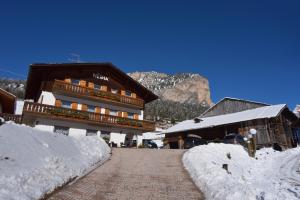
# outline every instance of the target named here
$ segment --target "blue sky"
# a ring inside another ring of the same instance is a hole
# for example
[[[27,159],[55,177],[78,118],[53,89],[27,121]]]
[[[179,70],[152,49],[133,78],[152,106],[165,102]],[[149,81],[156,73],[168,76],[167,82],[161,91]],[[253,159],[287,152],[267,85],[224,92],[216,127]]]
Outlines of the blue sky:
[[[80,54],[82,60],[86,62],[97,62],[108,61],[113,63],[126,72],[137,71],[156,71],[169,73],[186,72],[192,72],[199,73],[208,78],[210,82],[213,102],[216,102],[224,96],[228,96],[270,103],[288,103],[290,108],[300,103],[300,94],[299,90],[300,74],[300,1],[296,0],[292,1],[257,1],[161,1],[58,1],[1,1],[0,6],[0,76],[11,77],[18,77],[6,71],[11,71],[26,77],[29,64],[39,62],[68,62],[71,53]]]

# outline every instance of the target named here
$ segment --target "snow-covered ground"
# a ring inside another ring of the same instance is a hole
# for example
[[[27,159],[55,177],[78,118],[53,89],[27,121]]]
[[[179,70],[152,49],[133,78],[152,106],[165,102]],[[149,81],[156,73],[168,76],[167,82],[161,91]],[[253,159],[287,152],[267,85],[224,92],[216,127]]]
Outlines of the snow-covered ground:
[[[27,126],[10,123],[0,126],[0,200],[28,200],[41,198],[43,195],[52,191],[57,187],[76,177],[82,176],[94,167],[97,166],[108,159],[110,155],[110,149],[106,143],[100,138],[96,136],[84,136],[72,137],[54,133],[41,131]]]
[[[212,144],[199,146],[191,149],[186,152],[183,157],[183,162],[185,167],[198,187],[203,191],[207,199],[222,200],[293,200],[300,199],[300,147],[281,152],[277,152],[270,148],[262,149],[258,151],[255,158],[250,158],[242,146],[226,144]],[[223,164],[228,164],[228,172],[222,168]]]

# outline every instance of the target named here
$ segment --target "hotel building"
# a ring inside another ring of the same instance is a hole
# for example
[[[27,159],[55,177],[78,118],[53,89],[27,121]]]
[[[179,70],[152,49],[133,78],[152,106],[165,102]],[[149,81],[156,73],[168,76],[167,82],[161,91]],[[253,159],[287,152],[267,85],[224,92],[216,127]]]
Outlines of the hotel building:
[[[133,137],[144,132],[155,131],[155,126],[154,122],[144,120],[144,110],[145,104],[157,99],[157,96],[110,63],[66,63],[64,64],[31,64],[29,70],[22,117],[22,123],[47,131],[52,131],[67,135],[90,135],[119,136],[113,142],[118,143],[119,147],[123,143],[127,146],[132,145]]]

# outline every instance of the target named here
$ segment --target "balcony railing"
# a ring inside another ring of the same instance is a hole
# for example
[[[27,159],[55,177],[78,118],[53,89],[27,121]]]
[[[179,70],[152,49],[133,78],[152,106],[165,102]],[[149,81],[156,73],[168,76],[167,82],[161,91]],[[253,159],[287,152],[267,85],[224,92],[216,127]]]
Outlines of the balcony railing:
[[[21,124],[22,122],[22,115],[17,115],[6,113],[1,113],[0,116],[1,117],[6,121],[14,121],[16,123]]]
[[[137,98],[135,98],[118,94],[115,94],[107,91],[103,91],[96,89],[81,86],[68,83],[59,80],[55,80],[52,86],[52,90],[53,92],[57,92],[70,93],[76,95],[87,96],[99,98],[108,101],[124,103],[125,104],[137,106],[137,107],[142,108],[144,107],[144,100]]]
[[[84,111],[72,109],[53,106],[29,102],[25,102],[23,110],[24,115],[27,113],[38,114],[63,118],[77,120],[84,122],[91,122],[97,124],[101,124],[107,126],[114,126],[141,130],[146,131],[155,131],[155,126],[154,122],[143,120],[138,120],[108,115],[91,112]]]

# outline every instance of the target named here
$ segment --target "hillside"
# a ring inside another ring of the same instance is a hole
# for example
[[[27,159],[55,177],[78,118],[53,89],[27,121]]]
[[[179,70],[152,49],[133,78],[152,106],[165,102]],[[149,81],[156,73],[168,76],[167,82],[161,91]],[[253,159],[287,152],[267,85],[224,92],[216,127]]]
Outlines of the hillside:
[[[0,88],[1,88],[17,96],[19,99],[23,99],[25,95],[25,91],[26,81],[24,80],[18,80],[12,79],[0,78]]]
[[[198,74],[186,73],[179,73],[174,75],[170,75],[156,72],[152,71],[153,72],[136,72],[127,74],[146,87],[151,90],[156,94],[163,100],[167,100],[182,103],[203,104],[201,105],[205,106],[211,105],[212,102],[210,97],[210,93],[209,84],[207,79]]]
[[[198,74],[186,73],[180,73],[172,75],[165,74],[152,71],[153,72],[137,72],[127,74],[152,91],[159,96],[159,99],[150,103],[146,105],[145,111],[145,115],[146,119],[158,121],[162,121],[166,123],[170,123],[176,121],[180,121],[193,118],[198,116],[208,108],[212,103],[210,96],[209,84],[207,79]]]

